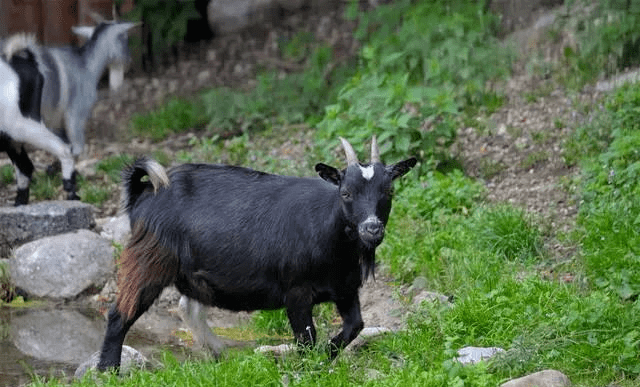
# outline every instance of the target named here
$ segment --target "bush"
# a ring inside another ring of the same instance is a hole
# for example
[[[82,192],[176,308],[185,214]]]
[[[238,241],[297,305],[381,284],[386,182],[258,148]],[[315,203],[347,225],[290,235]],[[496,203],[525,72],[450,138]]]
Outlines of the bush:
[[[336,103],[327,107],[323,121],[318,126],[320,138],[325,141],[341,135],[361,144],[376,133],[381,143],[381,155],[387,159],[397,159],[412,154],[423,160],[436,159],[448,159],[447,148],[453,143],[463,110],[477,112],[480,106],[496,108],[502,99],[486,85],[488,80],[509,74],[509,55],[500,49],[494,36],[496,19],[485,12],[482,3],[465,1],[445,1],[413,2],[406,0],[378,7],[370,13],[358,13],[353,10],[357,2],[353,2],[347,14],[360,20],[356,35],[363,43],[358,71],[341,89]]]

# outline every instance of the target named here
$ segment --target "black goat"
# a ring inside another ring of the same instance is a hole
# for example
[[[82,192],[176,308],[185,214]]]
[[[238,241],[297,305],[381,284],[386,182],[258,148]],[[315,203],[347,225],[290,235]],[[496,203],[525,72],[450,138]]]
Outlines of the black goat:
[[[320,163],[314,167],[322,179],[277,176],[239,167],[202,164],[186,164],[172,169],[168,176],[159,164],[149,159],[140,159],[123,172],[124,190],[123,204],[130,217],[132,236],[119,261],[117,302],[110,311],[98,368],[118,367],[124,338],[131,325],[147,310],[165,287],[174,284],[182,294],[203,304],[234,310],[275,309],[285,307],[297,342],[303,345],[315,345],[316,333],[312,318],[312,306],[327,301],[334,302],[343,320],[343,330],[331,339],[330,349],[332,357],[356,337],[363,327],[358,293],[363,281],[375,270],[375,248],[381,243],[391,208],[393,180],[407,173],[416,163],[415,157],[387,167],[380,162],[377,141],[373,138],[371,164],[360,164],[351,145],[342,138],[348,165],[343,171]],[[213,347],[216,356],[223,346],[219,344]]]

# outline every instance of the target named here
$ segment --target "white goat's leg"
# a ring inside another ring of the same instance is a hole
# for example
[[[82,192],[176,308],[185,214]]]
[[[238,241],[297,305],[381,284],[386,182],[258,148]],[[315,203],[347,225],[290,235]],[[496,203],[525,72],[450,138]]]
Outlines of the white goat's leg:
[[[71,150],[74,157],[81,155],[83,153],[85,144],[85,135],[84,131],[86,122],[91,112],[92,106],[70,106],[68,110],[65,114],[66,127],[65,127],[67,138],[71,145]],[[87,98],[92,98],[91,96],[84,96]],[[79,95],[77,98],[81,98]],[[93,99],[95,102],[95,97]]]
[[[68,194],[68,199],[79,199],[76,193],[76,189],[75,185],[76,175],[74,167],[74,160],[69,146],[58,137],[46,128],[43,124],[20,115],[15,118],[13,126],[16,129],[10,134],[14,141],[18,142],[27,143],[46,151],[57,157],[61,163],[64,187]]]
[[[28,204],[29,196],[29,187],[34,168],[33,165],[26,152],[23,145],[5,137],[4,139],[0,139],[0,141],[5,141],[5,149],[15,168],[17,184],[17,193],[14,204],[16,206]]]
[[[184,296],[182,296],[179,302],[179,309],[181,317],[192,332],[194,338],[197,343],[210,350],[214,356],[218,357],[223,351],[225,346],[217,336],[213,334],[206,321],[206,307],[197,301]]]

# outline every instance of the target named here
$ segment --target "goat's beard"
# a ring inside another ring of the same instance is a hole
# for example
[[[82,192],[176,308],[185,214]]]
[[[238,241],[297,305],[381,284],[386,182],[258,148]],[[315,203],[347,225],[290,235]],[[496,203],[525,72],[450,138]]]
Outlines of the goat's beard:
[[[360,255],[359,258],[359,263],[361,271],[361,277],[363,282],[367,280],[370,274],[375,280],[375,247],[371,247],[367,246],[364,242],[360,241],[359,246]]]

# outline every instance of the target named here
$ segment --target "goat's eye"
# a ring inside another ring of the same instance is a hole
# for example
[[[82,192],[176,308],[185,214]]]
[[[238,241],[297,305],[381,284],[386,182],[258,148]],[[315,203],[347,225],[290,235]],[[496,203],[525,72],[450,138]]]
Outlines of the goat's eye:
[[[341,196],[343,200],[348,201],[352,199],[352,195],[350,191],[345,189],[344,189],[342,190],[341,191]]]

